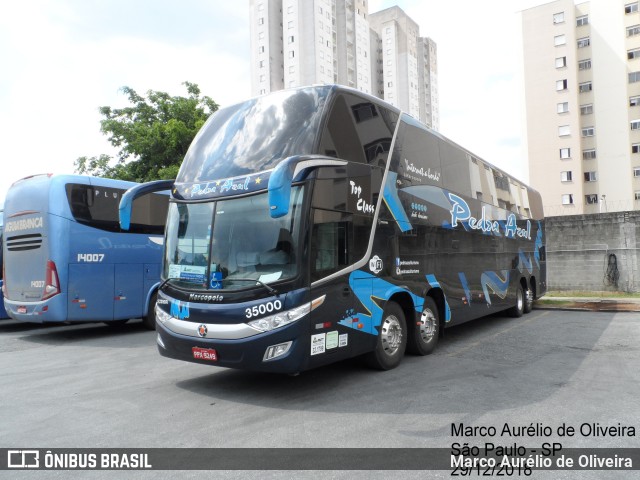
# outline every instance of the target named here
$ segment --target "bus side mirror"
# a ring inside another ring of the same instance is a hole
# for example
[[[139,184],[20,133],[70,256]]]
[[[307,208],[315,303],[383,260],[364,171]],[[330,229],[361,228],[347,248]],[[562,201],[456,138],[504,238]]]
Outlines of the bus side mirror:
[[[122,197],[119,206],[119,220],[121,229],[127,231],[130,227],[132,213],[133,201],[137,198],[145,194],[167,190],[170,190],[173,186],[175,180],[160,180],[145,183],[132,187],[125,192]]]
[[[348,162],[327,157],[319,156],[295,156],[287,158],[278,164],[270,175],[268,183],[268,199],[271,218],[279,218],[288,214],[289,208],[291,190],[291,186],[294,181],[302,180],[312,169],[325,166],[344,166]]]

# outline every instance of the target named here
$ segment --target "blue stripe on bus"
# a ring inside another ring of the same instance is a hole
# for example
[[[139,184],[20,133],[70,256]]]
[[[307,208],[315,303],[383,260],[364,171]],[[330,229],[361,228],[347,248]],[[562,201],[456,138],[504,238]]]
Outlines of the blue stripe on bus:
[[[497,272],[491,271],[483,272],[481,276],[481,282],[485,298],[488,305],[492,304],[488,288],[490,288],[498,296],[503,299],[506,297],[509,285],[510,273],[508,270],[502,270],[502,274],[505,278],[501,278]]]
[[[434,275],[430,274],[426,276],[427,281],[432,288],[438,288],[442,290],[445,303],[445,322],[449,322],[451,319],[451,312],[450,307],[446,298],[444,291]]]
[[[378,329],[382,322],[383,309],[374,299],[380,300],[380,304],[384,305],[384,303],[396,293],[406,293],[411,296],[416,312],[421,312],[424,305],[424,300],[406,289],[393,284],[364,271],[357,270],[351,273],[349,280],[349,284],[358,299],[366,309],[367,313],[358,312],[353,313],[343,320],[339,321],[341,325],[374,335],[378,335]]]
[[[534,257],[537,267],[540,268],[540,249],[542,248],[543,244],[543,233],[542,226],[540,221],[538,221],[538,231],[536,236]]]
[[[468,305],[471,306],[472,297],[471,294],[465,274],[463,272],[459,272],[458,275],[465,293],[465,295],[467,299]]]
[[[412,229],[411,223],[404,209],[398,196],[397,183],[397,173],[393,172],[388,172],[387,180],[384,187],[383,194],[383,198],[393,217],[401,231],[404,232],[408,231]]]
[[[533,267],[530,256],[527,256],[523,250],[519,248],[519,257],[518,268],[521,274],[524,271],[525,267],[530,275],[533,271]]]

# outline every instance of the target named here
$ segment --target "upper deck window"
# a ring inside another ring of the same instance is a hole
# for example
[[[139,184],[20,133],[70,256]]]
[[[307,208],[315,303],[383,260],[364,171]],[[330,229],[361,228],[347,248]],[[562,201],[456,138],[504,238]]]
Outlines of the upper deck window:
[[[246,175],[257,172],[272,169],[283,159],[293,155],[303,155],[312,153],[320,123],[322,113],[330,88],[310,88],[290,91],[281,91],[273,94],[252,99],[236,105],[219,110],[207,121],[194,140],[187,153],[175,183],[203,182]]]
[[[344,93],[337,95],[331,107],[318,149],[320,155],[332,156],[349,161],[383,167],[386,163],[398,115],[389,110],[367,101],[363,98]]]

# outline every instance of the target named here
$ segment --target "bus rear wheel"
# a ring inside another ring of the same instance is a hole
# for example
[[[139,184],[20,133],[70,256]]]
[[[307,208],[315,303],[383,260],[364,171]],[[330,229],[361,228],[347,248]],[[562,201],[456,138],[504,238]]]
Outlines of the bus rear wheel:
[[[521,284],[518,283],[516,293],[516,305],[510,308],[508,312],[510,316],[517,318],[521,317],[524,312],[525,299],[524,290]]]
[[[152,330],[156,330],[156,321],[155,308],[157,300],[157,292],[154,292],[150,300],[148,308],[147,315],[143,317],[142,322],[143,326],[147,329]]]
[[[404,314],[399,305],[393,302],[389,302],[385,308],[382,319],[375,349],[367,355],[366,359],[368,364],[372,367],[381,370],[389,370],[398,366],[403,358],[406,349],[407,341],[407,328]]]
[[[525,292],[524,313],[527,314],[531,312],[533,310],[534,294],[533,290],[529,287]]]
[[[435,301],[430,297],[426,297],[420,320],[410,327],[407,345],[407,351],[413,354],[420,355],[427,355],[433,352],[439,340],[439,329],[440,325],[438,309]]]

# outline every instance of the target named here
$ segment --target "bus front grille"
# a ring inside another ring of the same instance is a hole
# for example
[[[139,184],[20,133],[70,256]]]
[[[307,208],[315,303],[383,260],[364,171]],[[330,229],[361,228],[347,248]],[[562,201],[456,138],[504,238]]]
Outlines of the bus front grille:
[[[25,235],[20,235],[11,237],[7,237],[6,242],[8,251],[17,251],[32,250],[40,248],[42,243],[42,234],[27,234]]]

